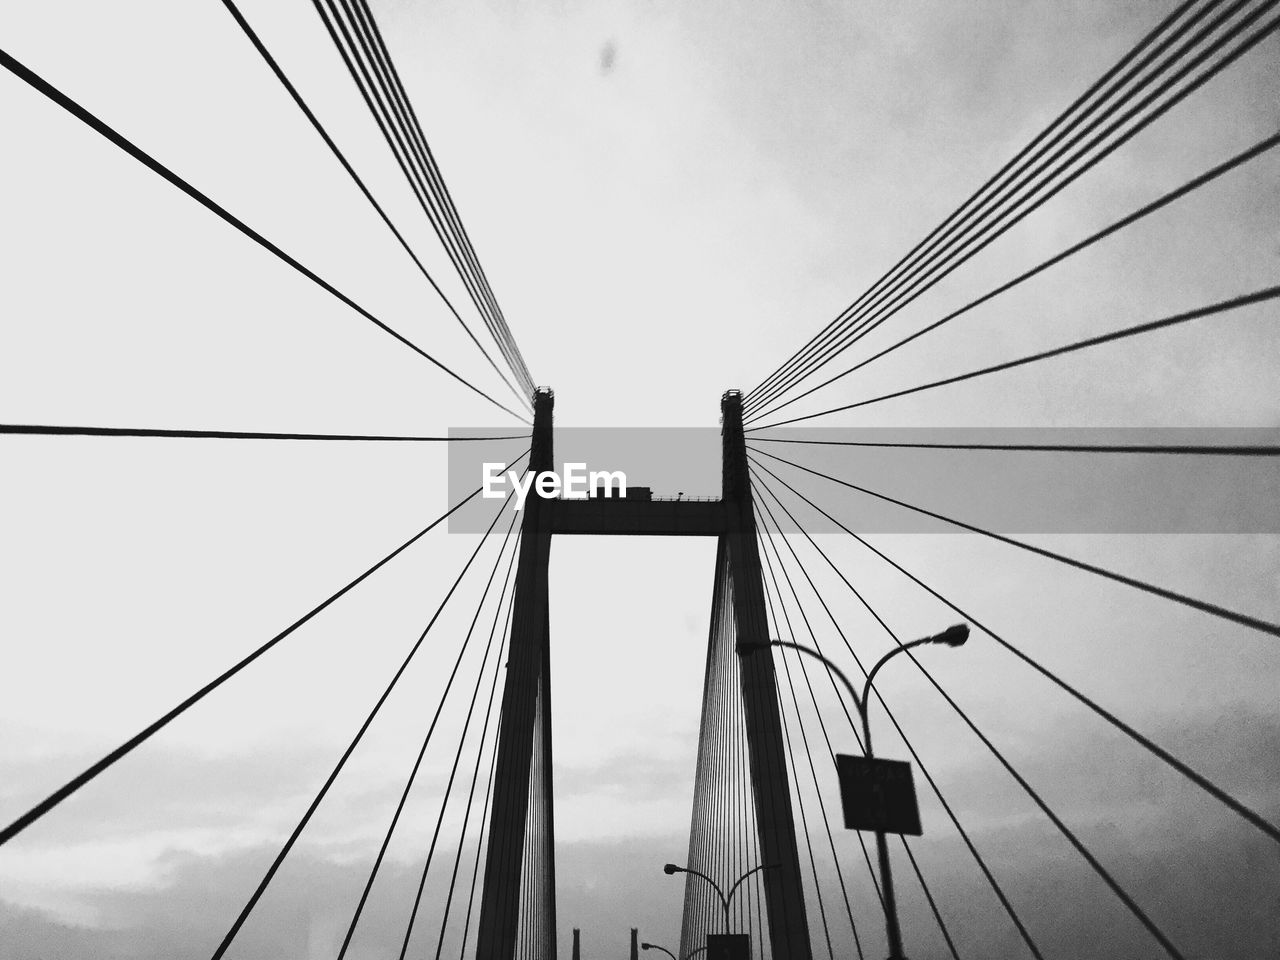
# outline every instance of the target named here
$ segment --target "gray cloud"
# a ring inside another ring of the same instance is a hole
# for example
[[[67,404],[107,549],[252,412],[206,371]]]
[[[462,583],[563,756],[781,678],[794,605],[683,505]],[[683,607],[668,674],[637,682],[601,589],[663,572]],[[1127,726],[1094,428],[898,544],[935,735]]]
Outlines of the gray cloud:
[[[0,904],[0,960],[85,960],[107,957],[123,960],[195,960],[209,955],[257,880],[271,851],[266,848],[220,857],[177,857],[164,887],[100,892],[95,901],[112,922],[104,927],[70,925],[42,912]],[[1274,955],[1279,943],[1280,871],[1265,839],[1216,831],[1158,848],[1128,839],[1118,829],[1106,838],[1106,854],[1117,875],[1188,955],[1234,960]],[[975,833],[976,841],[1046,956],[1098,958],[1159,956],[1158,947],[1077,858],[1057,853],[1048,824],[1029,823]],[[684,858],[685,838],[666,838],[563,844],[558,855],[560,944],[567,951],[572,927],[582,927],[587,957],[621,956],[631,925],[656,942],[676,942],[683,885],[660,874],[661,862]],[[228,955],[245,960],[333,957],[367,871],[367,860],[339,862],[303,853],[286,865]],[[945,839],[916,843],[917,854],[962,955],[998,959],[1025,957],[1026,949],[957,840]],[[398,952],[420,867],[393,862],[385,866],[349,955],[358,960]],[[914,880],[899,857],[904,932],[911,957],[942,958],[946,952]],[[417,950],[433,952],[454,851],[441,849],[426,888],[422,918],[413,940]],[[881,925],[861,866],[850,856],[853,909],[865,947],[881,940]],[[833,940],[842,951],[852,946],[828,858],[819,857]],[[444,955],[455,954],[469,880],[467,851]]]

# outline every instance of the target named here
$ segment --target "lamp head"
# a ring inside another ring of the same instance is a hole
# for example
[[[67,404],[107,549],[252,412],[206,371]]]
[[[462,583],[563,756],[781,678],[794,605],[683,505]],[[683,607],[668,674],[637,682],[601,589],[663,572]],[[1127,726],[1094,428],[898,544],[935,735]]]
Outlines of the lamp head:
[[[934,638],[935,642],[945,644],[949,646],[956,647],[962,646],[967,640],[970,634],[970,629],[967,623],[959,623],[948,628]]]
[[[673,875],[678,872],[682,872],[684,868],[672,863],[668,863],[663,866],[664,875]]]
[[[639,945],[641,949],[647,951],[653,948],[653,946],[651,943],[643,942]]]

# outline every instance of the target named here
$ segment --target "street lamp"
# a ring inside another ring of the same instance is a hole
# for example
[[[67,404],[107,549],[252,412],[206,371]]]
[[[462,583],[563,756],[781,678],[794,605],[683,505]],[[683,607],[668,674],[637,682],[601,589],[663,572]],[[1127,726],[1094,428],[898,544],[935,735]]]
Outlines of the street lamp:
[[[668,875],[673,875],[679,872],[688,873],[701,878],[710,884],[717,894],[722,904],[724,913],[724,933],[730,933],[730,903],[733,896],[742,882],[757,871],[773,868],[777,864],[763,864],[752,868],[740,876],[735,882],[726,896],[717,883],[705,874],[693,869],[670,863],[666,863],[663,868],[663,872]]]
[[[740,654],[752,653],[770,646],[789,647],[819,660],[840,680],[853,700],[862,721],[864,754],[869,759],[874,758],[869,721],[869,698],[875,676],[888,660],[898,654],[922,645],[939,644],[954,647],[963,646],[971,631],[966,623],[954,625],[939,633],[901,644],[881,657],[867,674],[860,696],[844,673],[818,651],[793,642],[777,640],[739,643],[737,648]],[[884,830],[876,830],[876,838],[886,919],[887,935],[891,960],[903,960],[904,956],[893,888],[890,862]]]
[[[674,960],[679,960],[679,958],[669,950],[664,947],[646,942],[642,942],[639,947],[645,951],[653,949],[660,950]]]
[[[642,942],[640,945],[641,949],[647,951],[651,949],[659,950],[666,954],[674,960],[680,960],[671,951],[660,945]],[[694,949],[685,956],[684,960],[690,960],[695,956],[705,951],[707,947],[703,946]]]

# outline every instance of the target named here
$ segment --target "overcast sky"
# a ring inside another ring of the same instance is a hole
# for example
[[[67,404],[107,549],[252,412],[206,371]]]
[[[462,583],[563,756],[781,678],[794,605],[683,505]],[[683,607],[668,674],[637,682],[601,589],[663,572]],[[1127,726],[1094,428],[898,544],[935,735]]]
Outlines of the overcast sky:
[[[460,212],[536,382],[555,388],[557,425],[716,427],[722,390],[751,387],[865,289],[1173,7],[1170,2],[492,2],[379,0],[372,5]],[[3,437],[0,509],[0,822],[10,820],[380,558],[446,509],[445,452],[440,446]],[[10,75],[3,75],[0,168],[0,420],[7,423],[434,434],[456,427],[511,428],[511,422]],[[0,959],[207,957],[476,544],[475,536],[435,532],[0,852]],[[460,373],[495,391],[503,388],[216,0],[0,4],[0,46]],[[553,547],[552,596],[560,951],[581,926],[587,957],[623,957],[630,926],[655,943],[678,944],[682,885],[660,869],[686,853],[715,548],[711,542],[564,538]],[[1273,639],[972,536],[879,534],[870,539],[922,578],[1270,819],[1280,822],[1280,650]],[[1252,958],[1280,952],[1280,849],[979,635],[961,652],[936,652],[936,676],[1188,954]],[[1272,153],[792,410],[805,413],[1274,285],[1280,264],[1280,159]],[[1280,313],[1272,303],[830,420],[832,426],[1279,427]],[[229,955],[240,957],[332,957],[499,545],[494,537]],[[885,673],[880,687],[1049,957],[1162,954],[919,675],[904,662]],[[1274,132],[1280,124],[1280,43],[1273,37],[867,341],[859,359]],[[309,3],[243,0],[243,11],[457,305],[466,298]],[[1280,539],[1269,533],[1115,536],[1055,533],[1035,542],[1273,621],[1280,620]],[[917,773],[925,835],[915,848],[964,957],[1023,957],[1027,952]],[[467,706],[453,693],[352,957],[396,950]],[[819,540],[904,638],[935,631],[957,618],[845,536]],[[875,657],[891,643],[799,537],[793,541],[848,633]],[[836,836],[867,950],[883,953],[882,927],[851,834]],[[946,950],[917,891],[901,880],[907,954],[942,958]],[[717,493],[714,451],[680,490]],[[461,814],[454,800],[437,857],[451,865]],[[448,875],[434,866],[427,890],[429,931]],[[837,896],[829,857],[818,851],[824,896]],[[461,671],[466,695],[480,665],[478,646]],[[847,927],[832,927],[838,956],[852,956]],[[880,750],[907,756],[886,725]]]

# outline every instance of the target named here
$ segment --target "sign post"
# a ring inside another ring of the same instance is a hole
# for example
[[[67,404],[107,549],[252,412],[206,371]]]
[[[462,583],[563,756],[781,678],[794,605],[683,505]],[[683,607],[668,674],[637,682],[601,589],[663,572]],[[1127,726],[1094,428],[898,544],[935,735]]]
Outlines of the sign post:
[[[711,934],[707,935],[706,956],[707,960],[751,960],[750,938],[749,934],[740,934]]]
[[[836,761],[845,827],[849,829],[890,834],[923,835],[910,762],[837,754]]]

